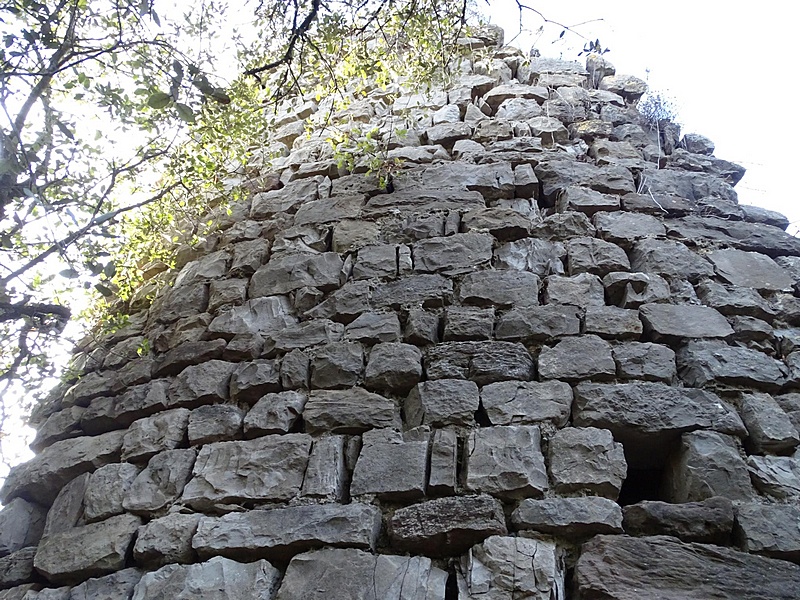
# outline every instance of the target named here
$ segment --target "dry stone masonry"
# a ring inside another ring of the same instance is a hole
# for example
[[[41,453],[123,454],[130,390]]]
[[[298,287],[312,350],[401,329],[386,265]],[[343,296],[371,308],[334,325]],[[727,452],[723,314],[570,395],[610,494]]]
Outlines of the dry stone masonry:
[[[178,249],[179,270],[154,275],[136,298],[127,326],[81,348],[74,361],[77,376],[36,410],[36,458],[13,469],[0,493],[0,600],[29,600],[329,600],[620,600],[654,598],[798,599],[800,591],[800,240],[787,234],[783,215],[738,203],[734,188],[744,169],[714,156],[709,139],[643,121],[633,106],[646,87],[594,55],[584,64],[526,56],[498,44],[496,30],[463,42],[479,49],[455,66],[448,89],[422,95],[378,86],[343,108],[300,98],[280,112],[268,152],[277,157],[245,200],[213,215],[218,227],[199,247]],[[322,129],[307,135],[306,126],[327,120],[354,136],[373,128],[393,172],[385,188],[359,156],[354,174],[343,173]]]

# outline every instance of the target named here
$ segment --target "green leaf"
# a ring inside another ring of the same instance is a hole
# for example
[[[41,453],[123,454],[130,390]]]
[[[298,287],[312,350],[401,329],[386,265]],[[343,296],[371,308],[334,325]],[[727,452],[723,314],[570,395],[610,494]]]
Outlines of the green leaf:
[[[104,275],[109,278],[113,277],[116,273],[116,266],[113,261],[109,261],[105,266],[103,270]]]
[[[113,291],[109,288],[108,287],[98,283],[94,286],[96,290],[104,296],[109,297],[113,296]]]
[[[162,109],[168,106],[172,101],[172,97],[167,93],[160,91],[158,91],[152,94],[151,94],[147,101],[148,106],[155,109]]]
[[[220,88],[214,88],[212,92],[208,95],[216,101],[221,104],[227,105],[231,103],[231,99],[229,95],[225,91]]]
[[[175,105],[178,115],[180,119],[187,123],[195,123],[195,116],[193,110],[188,105],[180,103],[176,103]]]
[[[56,125],[61,132],[70,140],[75,140],[74,135],[70,129],[63,123],[57,120]]]

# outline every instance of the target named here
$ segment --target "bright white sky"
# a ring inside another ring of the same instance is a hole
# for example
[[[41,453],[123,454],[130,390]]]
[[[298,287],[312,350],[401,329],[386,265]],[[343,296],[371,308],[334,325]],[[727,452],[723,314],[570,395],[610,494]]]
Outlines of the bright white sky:
[[[795,170],[793,146],[800,133],[800,123],[793,114],[794,93],[800,86],[795,72],[798,68],[794,43],[795,18],[790,15],[790,4],[767,1],[755,4],[723,2],[718,0],[673,0],[669,2],[561,0],[557,1],[521,0],[553,20],[570,26],[599,18],[603,20],[574,27],[577,31],[611,50],[604,56],[614,64],[618,73],[633,75],[648,80],[651,88],[674,99],[683,132],[700,133],[716,142],[715,156],[746,166],[747,174],[736,187],[741,204],[753,204],[784,213],[793,223],[789,231],[797,231],[800,220],[800,208],[791,181]],[[536,45],[543,56],[575,59],[585,41],[567,32],[561,42],[553,43],[562,29],[550,24]],[[492,0],[486,14],[505,29],[507,43],[519,32],[519,13],[516,0]],[[525,10],[523,25],[533,33],[543,22],[534,13]],[[528,33],[512,43],[527,52],[535,38]]]

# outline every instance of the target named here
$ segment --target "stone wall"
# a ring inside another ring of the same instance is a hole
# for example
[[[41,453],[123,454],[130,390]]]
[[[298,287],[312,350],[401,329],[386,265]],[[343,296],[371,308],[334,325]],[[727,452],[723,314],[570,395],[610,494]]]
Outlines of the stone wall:
[[[200,248],[178,252],[182,269],[154,277],[169,282],[149,305],[140,298],[128,325],[75,356],[83,375],[37,410],[36,458],[14,469],[1,490],[0,599],[52,600],[117,599],[333,599],[408,600],[481,599],[800,598],[800,350],[800,241],[784,232],[788,221],[777,213],[738,204],[734,188],[744,170],[713,155],[713,143],[697,134],[682,137],[672,124],[644,124],[632,106],[645,90],[641,80],[617,75],[605,60],[592,56],[587,64],[524,57],[514,49],[497,49],[463,63],[449,90],[422,96],[377,89],[332,115],[339,127],[372,129],[401,163],[384,189],[374,176],[341,173],[323,132],[305,136],[306,121],[330,117],[326,104],[298,101],[279,116],[270,152],[282,154],[249,199],[215,215],[219,229]]]

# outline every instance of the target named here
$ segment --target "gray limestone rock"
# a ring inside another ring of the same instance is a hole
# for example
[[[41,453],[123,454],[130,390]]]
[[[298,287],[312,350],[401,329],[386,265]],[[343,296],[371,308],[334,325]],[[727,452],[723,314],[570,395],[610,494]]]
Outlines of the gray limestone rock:
[[[196,454],[194,449],[177,449],[164,451],[152,457],[145,468],[134,480],[123,500],[123,508],[130,512],[146,515],[167,510],[181,495],[192,474],[192,468],[195,463]]]
[[[562,558],[559,551],[553,542],[525,538],[495,535],[474,546],[461,560],[458,583],[459,597],[474,599],[483,598],[487,599],[522,598],[534,600],[549,600],[557,597],[564,586],[564,576]]]
[[[481,405],[492,425],[529,425],[547,422],[557,427],[563,427],[568,423],[573,397],[572,389],[568,383],[560,381],[534,382],[506,381],[486,385],[481,389],[480,396]]]
[[[774,359],[761,352],[747,348],[728,346],[723,342],[704,340],[690,342],[677,351],[677,362],[680,376],[686,385],[697,387],[713,384],[754,386],[769,391],[777,390],[786,380],[789,371],[784,363]]]
[[[545,342],[580,333],[580,312],[578,308],[570,306],[549,305],[523,308],[514,308],[499,317],[495,333],[496,339],[527,342]]]
[[[266,298],[256,297],[246,302],[241,306],[235,306],[219,314],[208,327],[208,337],[219,337],[229,340],[240,334],[267,334],[296,323],[296,318],[291,315],[292,309],[287,296],[271,296]]]
[[[346,490],[348,475],[345,463],[346,443],[346,437],[339,435],[320,436],[314,440],[301,490],[301,495],[306,498],[316,498],[325,501],[341,501],[344,496]]]
[[[566,427],[557,431],[549,441],[549,454],[548,461],[553,489],[560,494],[590,494],[613,499],[617,498],[627,473],[627,465],[622,444],[614,441],[610,431],[591,427]]]
[[[433,433],[430,451],[430,472],[427,492],[432,495],[450,495],[455,491],[457,483],[458,439],[454,429],[435,429]]]
[[[215,557],[205,562],[191,565],[167,565],[154,572],[146,573],[136,587],[131,600],[159,600],[163,599],[186,600],[198,599],[209,600],[272,600],[282,574],[265,560],[260,560],[245,564],[221,557]]]
[[[524,499],[512,513],[512,523],[517,530],[532,530],[560,536],[589,537],[596,534],[622,533],[623,515],[619,505],[609,498],[591,497],[532,499]]]
[[[577,426],[592,426],[610,430],[616,439],[631,447],[629,457],[644,461],[657,461],[660,453],[667,449],[667,443],[678,438],[684,432],[705,429],[742,436],[746,431],[736,411],[729,407],[716,395],[704,390],[672,387],[661,383],[638,382],[621,384],[579,383],[575,389],[575,402],[573,406],[573,423]]]
[[[133,462],[144,462],[160,451],[174,449],[185,443],[186,433],[190,412],[187,408],[177,408],[172,410],[164,411],[152,416],[134,422],[125,433],[121,456],[122,460]]]
[[[74,587],[69,591],[68,600],[110,600],[129,599],[133,593],[135,587],[142,577],[143,573],[137,568],[127,568],[102,577],[90,579]],[[43,600],[40,595],[35,600]]]
[[[399,408],[393,400],[357,387],[346,390],[316,390],[311,393],[304,409],[303,416],[306,429],[309,433],[359,433],[374,428],[399,428],[400,424]]]
[[[112,397],[108,396],[95,398],[81,415],[81,426],[86,433],[94,435],[115,429],[127,427],[136,420],[148,416],[165,409],[168,403],[167,392],[170,384],[169,380],[161,379],[128,388],[123,394]]]
[[[574,237],[592,237],[596,234],[596,230],[587,216],[582,213],[574,212],[558,213],[549,216],[535,226],[532,231],[532,235],[537,238],[544,240],[548,240],[552,242],[565,241]]]
[[[492,338],[494,326],[495,315],[494,308],[488,308],[452,306],[444,308],[443,341],[452,341],[485,340]]]
[[[83,506],[84,517],[87,522],[102,520],[111,516],[124,513],[123,502],[136,478],[141,470],[138,466],[128,463],[113,463],[99,468],[90,476],[83,499]]]
[[[543,194],[545,199],[554,201],[561,191],[572,186],[587,187],[595,191],[607,194],[624,194],[636,191],[632,174],[627,168],[615,165],[610,165],[599,167],[588,163],[584,163],[566,159],[553,159],[538,163],[535,167],[535,172],[542,185]]]
[[[161,377],[179,374],[186,366],[201,364],[208,360],[221,358],[227,345],[226,341],[222,339],[204,341],[186,341],[168,351],[164,357],[162,362],[158,363],[153,372],[153,376]]]
[[[119,460],[124,431],[115,431],[95,436],[74,438],[54,443],[29,461],[11,469],[0,492],[0,501],[7,503],[18,496],[45,505],[51,504],[62,486],[81,474],[90,472],[103,465]]]
[[[243,421],[244,432],[247,437],[256,437],[266,434],[287,433],[292,429],[302,413],[308,398],[307,394],[299,391],[288,391],[284,392],[266,394],[248,411]]]
[[[584,544],[575,569],[576,592],[581,600],[638,600],[642,598],[717,598],[723,600],[790,600],[795,598],[800,584],[800,567],[787,562],[755,556],[728,548],[694,543],[684,543],[670,536],[638,537],[600,535]]]
[[[591,273],[602,277],[611,272],[626,271],[630,270],[630,264],[627,256],[622,248],[610,242],[590,237],[577,237],[569,240],[566,245],[568,256],[567,260],[568,272],[571,276],[583,273]]]
[[[785,456],[748,456],[746,460],[752,483],[762,493],[780,499],[800,498],[800,456],[796,455],[791,457]]]
[[[49,416],[45,422],[38,427],[34,441],[29,446],[37,453],[54,442],[75,437],[79,437],[85,433],[80,424],[83,414],[86,412],[87,408],[76,406],[72,406],[59,411]],[[102,397],[100,398],[95,398],[92,402],[96,401],[103,398],[107,399],[109,397]]]
[[[236,402],[240,401],[252,404],[265,394],[280,391],[280,379],[279,362],[275,360],[267,360],[261,359],[237,364],[230,377],[230,399]]]
[[[638,273],[616,272],[603,277],[603,283],[605,287],[607,296],[610,304],[629,309],[636,308],[646,303],[662,302],[671,301],[671,290],[666,280],[659,276],[651,273]]]
[[[734,501],[747,501],[755,497],[746,465],[740,454],[734,438],[711,431],[695,431],[683,434],[679,446],[671,457],[667,465],[663,484],[665,495],[672,502],[681,502],[699,501],[715,496],[723,496]]]
[[[792,287],[794,280],[786,270],[779,266],[768,256],[754,252],[746,252],[734,249],[722,249],[710,252],[707,257],[713,264],[718,275],[729,283],[733,285],[760,290],[781,290]]]
[[[422,363],[422,353],[416,346],[402,343],[381,343],[374,346],[370,353],[365,372],[365,384],[369,389],[384,390],[400,395],[404,395],[419,382],[423,374]]]
[[[408,343],[420,346],[424,346],[438,342],[440,337],[439,332],[439,328],[440,318],[438,314],[420,309],[411,308],[408,312],[404,332],[404,340]]]
[[[541,448],[541,437],[539,428],[535,426],[497,426],[472,430],[466,442],[464,452],[465,486],[471,491],[490,494],[504,498],[541,497],[548,486],[548,479]]]
[[[544,300],[546,304],[559,304],[575,306],[584,309],[594,306],[605,306],[604,286],[599,276],[588,273],[581,273],[570,277],[557,275],[548,276],[545,281]]]
[[[486,270],[468,274],[463,278],[458,289],[458,298],[464,304],[486,307],[494,306],[498,308],[537,306],[540,283],[538,275],[524,271],[506,270]]]
[[[569,186],[562,191],[558,196],[556,202],[556,209],[560,212],[577,211],[587,215],[591,216],[600,211],[615,211],[620,209],[620,202],[619,197],[598,192],[593,190],[575,186]]]
[[[401,326],[397,314],[393,312],[385,313],[364,312],[345,327],[344,336],[346,340],[358,341],[367,344],[375,344],[383,342],[398,342],[402,336]]]
[[[514,178],[510,164],[504,163],[470,164],[456,161],[452,161],[425,168],[422,172],[419,187],[427,189],[453,188],[464,187],[471,191],[478,191],[486,200],[514,197]],[[402,175],[395,178],[395,186],[403,187]]]
[[[414,270],[419,273],[431,273],[442,272],[450,275],[473,271],[491,263],[492,255],[493,238],[489,235],[480,233],[464,233],[445,237],[422,240],[413,245]]]
[[[474,414],[478,410],[480,401],[478,387],[474,382],[456,379],[439,379],[420,382],[410,393],[404,403],[405,422],[412,427],[420,425],[440,426],[449,425],[469,425],[474,423]]]
[[[343,263],[338,253],[329,252],[320,254],[293,253],[275,256],[265,265],[258,269],[252,277],[249,292],[250,298],[256,298],[284,294],[305,286],[316,287],[323,291],[331,291],[341,286],[344,281],[343,272]]]
[[[609,306],[592,306],[587,308],[584,318],[584,333],[597,335],[606,339],[629,339],[638,340],[642,334],[643,328],[638,311]]]
[[[309,389],[310,369],[310,360],[307,354],[300,350],[294,350],[284,355],[281,361],[280,376],[281,386],[286,390],[305,389]]]
[[[779,453],[791,451],[800,443],[800,436],[789,420],[786,414],[771,395],[763,393],[743,394],[739,402],[740,413],[748,432],[748,442],[756,453]]]
[[[327,389],[338,389],[354,387],[361,380],[364,367],[364,361],[363,348],[359,342],[338,342],[327,344],[318,349],[311,360],[311,377],[310,382],[312,388]]]
[[[680,504],[674,504],[658,501],[643,501],[623,508],[623,526],[627,534],[637,536],[668,535],[676,537],[686,542],[693,542],[722,545],[729,545],[734,523],[734,506],[730,500],[721,496],[715,496],[699,502],[688,502]]]
[[[187,430],[189,443],[192,446],[235,439],[241,435],[244,416],[244,412],[237,406],[230,404],[215,404],[200,407],[192,411],[189,418]]]
[[[426,373],[429,380],[453,378],[470,379],[479,385],[508,380],[531,380],[533,373],[533,361],[528,351],[522,344],[507,342],[490,342],[456,342],[442,343],[426,348],[424,355]]]
[[[138,517],[127,514],[112,517],[103,521],[63,531],[43,538],[38,547],[34,561],[35,569],[50,581],[56,583],[71,583],[80,581],[89,577],[104,575],[122,569],[125,565],[126,557],[141,521]],[[80,548],[80,552],[65,552],[64,548]]]
[[[37,547],[33,546],[18,550],[0,558],[0,586],[4,588],[34,581],[36,574],[34,567],[34,558],[37,551]]]
[[[616,345],[611,349],[616,363],[618,376],[624,379],[636,379],[669,383],[673,382],[677,375],[675,352],[667,346],[652,343],[628,342]]]
[[[733,331],[725,317],[712,308],[704,306],[660,304],[645,304],[639,307],[639,311],[647,333],[652,337],[652,341],[669,340],[674,340],[678,338],[724,338],[732,335]]]
[[[373,494],[394,500],[411,500],[424,496],[426,487],[426,472],[428,461],[428,440],[412,441],[405,441],[401,439],[389,439],[385,441],[368,441],[366,433],[364,443],[359,456],[353,474],[350,492],[353,497],[368,494]],[[381,430],[374,430],[370,433],[377,433]]]
[[[630,257],[631,261],[631,270],[657,274],[672,278],[686,279],[693,282],[703,277],[711,277],[715,273],[712,264],[707,260],[688,249],[685,245],[675,241],[646,238],[635,243]]]
[[[312,319],[277,330],[267,336],[266,345],[266,351],[271,355],[290,351],[294,349],[304,349],[314,346],[341,341],[344,330],[344,325],[325,319]]]
[[[613,359],[610,344],[596,335],[583,335],[561,339],[554,347],[543,346],[538,358],[538,371],[541,379],[560,379],[568,381],[576,381],[586,379],[607,379],[616,375],[616,365]]]
[[[455,556],[492,535],[505,535],[507,532],[501,502],[487,495],[449,497],[430,500],[404,507],[396,510],[389,521],[389,537],[395,547],[402,550],[434,556]]]
[[[184,488],[182,502],[199,510],[209,510],[223,504],[251,501],[287,501],[299,495],[311,448],[311,437],[305,434],[268,435],[254,440],[235,442],[219,442],[202,447],[195,462],[193,477]]]
[[[39,541],[43,532],[47,512],[45,508],[21,498],[15,498],[6,504],[0,513],[0,557],[30,546],[35,546]]]
[[[372,305],[376,308],[399,308],[405,306],[439,307],[450,303],[453,293],[453,281],[438,274],[424,274],[406,277],[397,281],[382,284],[375,289],[372,301]],[[472,270],[470,267],[465,270]]]
[[[594,215],[593,222],[600,237],[605,240],[627,248],[632,246],[636,241],[645,238],[663,238],[666,230],[660,220],[650,215],[624,211],[617,212],[599,212]]]
[[[158,568],[173,563],[188,564],[196,561],[196,555],[192,547],[192,540],[202,515],[194,514],[171,513],[162,517],[154,519],[139,529],[133,551],[134,557],[138,564],[148,568]]]
[[[774,319],[775,313],[763,297],[754,289],[732,286],[728,286],[709,280],[703,280],[696,287],[696,292],[703,303],[717,310],[724,315],[737,315],[750,316],[770,321]]]
[[[229,382],[233,371],[237,368],[237,364],[225,361],[212,360],[200,365],[187,367],[178,375],[169,387],[169,406],[195,408],[201,405],[226,401],[229,396]]]
[[[297,553],[324,546],[352,547],[366,549],[374,549],[381,527],[381,513],[377,507],[365,504],[352,503],[347,505],[335,504],[319,504],[227,514],[221,517],[202,517],[192,541],[193,547],[201,559],[216,555],[245,560],[264,558],[271,560],[286,560]]]
[[[499,247],[496,251],[496,266],[501,269],[506,269],[514,271],[528,271],[540,277],[545,277],[551,274],[564,274],[563,262],[566,257],[566,249],[563,243],[534,238],[525,238],[520,240],[507,243]],[[479,278],[484,276],[484,272],[471,275]],[[464,281],[470,281],[467,275]]]
[[[353,548],[343,549],[327,548],[296,555],[290,562],[275,600],[326,600],[333,597],[367,600],[432,600],[445,597],[447,572],[433,566],[429,558],[398,556],[383,554],[376,555]]]
[[[743,550],[754,553],[791,561],[796,563],[800,562],[800,507],[796,505],[767,505],[755,503],[736,505],[736,518],[735,535]]]
[[[91,474],[85,473],[72,480],[60,490],[48,512],[42,535],[46,536],[85,524],[84,515],[84,499]]]
[[[383,244],[381,245],[372,245],[359,248],[356,262],[354,266],[352,275],[354,279],[386,278],[387,277],[392,278],[398,276],[398,246],[394,245]]]

